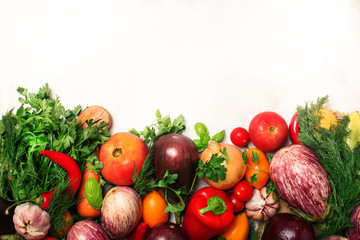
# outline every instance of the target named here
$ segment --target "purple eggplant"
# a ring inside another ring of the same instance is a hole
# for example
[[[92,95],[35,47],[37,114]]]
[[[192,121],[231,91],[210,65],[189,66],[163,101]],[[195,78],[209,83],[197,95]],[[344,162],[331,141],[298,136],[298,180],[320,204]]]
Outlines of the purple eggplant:
[[[275,240],[273,239],[282,240],[315,240],[315,235],[314,230],[310,222],[304,220],[292,214],[288,213],[277,213],[274,217],[270,219],[266,226],[262,236],[262,240]]]
[[[279,195],[293,207],[298,210],[304,213],[312,219],[323,219],[327,216],[328,210],[328,202],[325,200],[329,198],[331,191],[331,187],[328,178],[328,174],[324,169],[318,160],[317,156],[313,150],[301,144],[295,144],[283,148],[277,151],[273,157],[270,164],[270,176],[272,181],[275,185]]]
[[[11,205],[11,203],[1,198],[0,199],[0,235],[15,234],[16,232],[14,226],[13,220],[14,208],[11,208],[11,209],[8,215],[5,214],[6,209]]]
[[[165,223],[160,223],[149,229],[146,234],[145,239],[146,240],[187,240],[188,238],[184,229],[180,226],[174,223],[170,222],[163,222]]]
[[[185,186],[188,190],[190,188],[195,175],[196,170],[199,158],[199,154],[195,145],[191,139],[184,135],[180,134],[169,134],[162,136],[154,143],[152,151],[152,159],[156,170],[155,173],[155,177],[158,179],[162,179],[168,169],[171,174],[177,174],[178,177],[175,183],[171,185],[172,188],[177,189]],[[176,201],[174,196],[170,195],[170,200]]]
[[[350,229],[348,233],[349,237],[350,240],[360,240],[360,203],[359,206],[358,204],[352,212],[351,221],[351,222],[353,225],[354,226]]]

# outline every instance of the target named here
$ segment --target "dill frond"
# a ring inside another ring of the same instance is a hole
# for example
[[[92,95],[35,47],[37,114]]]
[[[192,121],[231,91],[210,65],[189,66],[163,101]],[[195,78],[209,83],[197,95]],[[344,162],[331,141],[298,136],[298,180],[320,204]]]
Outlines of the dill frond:
[[[357,173],[360,165],[360,148],[359,146],[351,150],[346,141],[346,137],[350,134],[347,128],[349,121],[348,115],[344,115],[342,118],[338,119],[337,125],[334,125],[327,129],[319,127],[320,119],[319,111],[327,101],[328,97],[318,98],[316,103],[305,104],[305,107],[297,107],[299,127],[300,127],[299,138],[302,143],[315,151],[321,164],[328,173],[332,191],[328,201],[331,210],[330,215],[322,225],[322,230],[332,234],[343,234],[345,230],[349,227],[352,210],[360,203],[360,187],[359,183],[360,179]]]

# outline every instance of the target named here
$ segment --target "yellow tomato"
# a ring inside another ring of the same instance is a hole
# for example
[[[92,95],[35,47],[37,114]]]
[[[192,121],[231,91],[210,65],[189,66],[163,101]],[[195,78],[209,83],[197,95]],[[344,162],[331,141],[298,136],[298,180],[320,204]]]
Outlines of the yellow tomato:
[[[164,209],[165,210],[167,205],[165,200],[163,196],[159,194],[160,193],[155,190],[153,190],[153,191],[146,195],[144,199],[143,200],[143,210],[142,215],[144,222],[148,224],[150,228],[154,226],[159,223],[166,222],[167,222],[169,213],[164,213]]]

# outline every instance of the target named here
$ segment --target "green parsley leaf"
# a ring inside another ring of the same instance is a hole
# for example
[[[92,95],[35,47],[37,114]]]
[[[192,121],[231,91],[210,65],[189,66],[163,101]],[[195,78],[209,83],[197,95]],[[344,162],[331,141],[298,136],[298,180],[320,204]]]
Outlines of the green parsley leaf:
[[[205,177],[215,182],[217,182],[220,180],[218,179],[223,180],[225,179],[227,170],[225,166],[224,167],[224,162],[228,161],[229,157],[228,159],[226,148],[224,148],[220,150],[220,154],[218,153],[214,153],[209,160],[204,163],[202,160],[199,160],[198,167],[199,171],[197,173],[198,177],[202,178]]]

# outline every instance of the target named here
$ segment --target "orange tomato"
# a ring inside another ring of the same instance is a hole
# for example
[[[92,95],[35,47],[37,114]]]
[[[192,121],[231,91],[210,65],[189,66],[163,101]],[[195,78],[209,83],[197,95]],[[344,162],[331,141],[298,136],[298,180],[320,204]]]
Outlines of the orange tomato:
[[[226,148],[227,157],[229,158],[227,162],[225,160],[223,163],[227,170],[226,172],[226,176],[224,180],[219,180],[215,182],[205,177],[203,178],[206,183],[214,188],[224,190],[229,189],[235,186],[244,176],[246,170],[246,166],[244,161],[242,157],[242,153],[241,150],[233,145],[225,143],[219,143],[212,141],[210,141],[208,146],[202,153],[200,157],[203,162],[209,161],[214,153],[218,153],[216,154],[223,155],[220,151]]]
[[[248,238],[249,232],[249,223],[248,218],[245,212],[243,212],[235,216],[235,218],[232,224],[231,225],[224,233],[220,234],[220,237],[222,237],[226,239],[227,240],[245,240]]]
[[[66,236],[68,232],[73,225],[73,219],[71,213],[67,210],[63,218],[64,218],[66,224],[63,228],[58,230],[58,232],[62,237]]]
[[[252,148],[248,150],[246,154],[248,165],[245,173],[245,177],[248,182],[250,182],[253,187],[259,190],[260,189],[269,181],[269,166],[270,166],[269,162],[265,153],[259,149],[255,148]],[[254,183],[251,178],[255,178],[256,180]]]
[[[159,223],[167,222],[169,213],[164,213],[164,211],[167,205],[165,199],[160,193],[155,190],[153,190],[153,191],[146,195],[144,199],[143,200],[143,211],[142,213],[143,221],[148,224],[150,228],[154,226]]]

